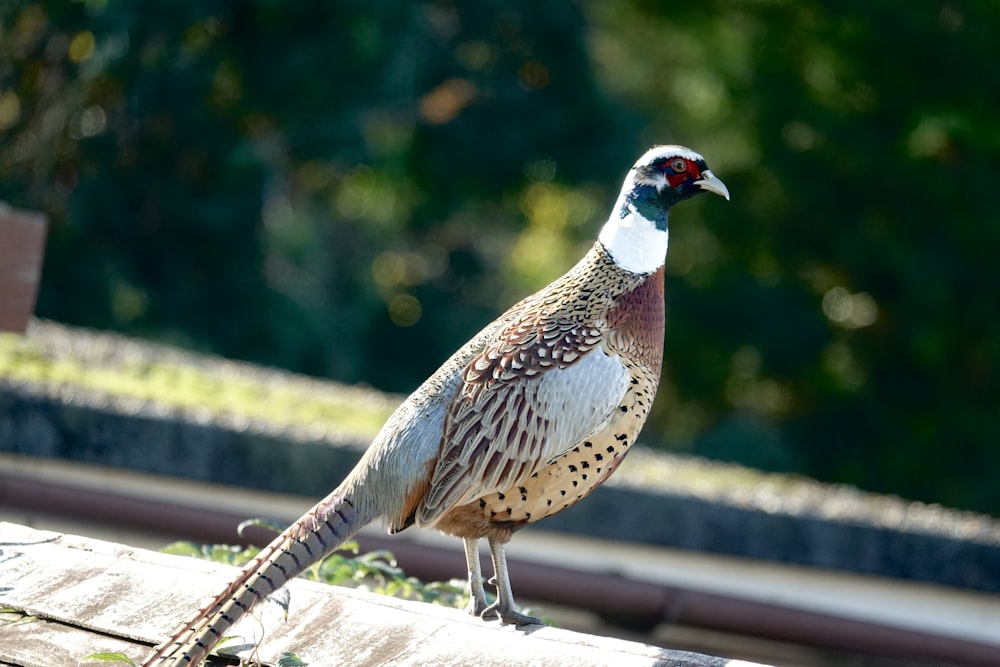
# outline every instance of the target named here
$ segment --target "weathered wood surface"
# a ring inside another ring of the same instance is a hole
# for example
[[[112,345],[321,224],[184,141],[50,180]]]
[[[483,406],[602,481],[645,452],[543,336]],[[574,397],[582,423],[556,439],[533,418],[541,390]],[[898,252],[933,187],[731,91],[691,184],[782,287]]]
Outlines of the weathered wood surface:
[[[178,620],[205,604],[235,573],[232,567],[132,548],[82,537],[35,530],[14,524],[0,522],[0,665],[53,667],[88,664],[81,659],[97,652],[121,652],[138,661],[149,652],[149,647],[166,636]],[[291,651],[310,666],[443,665],[575,665],[660,665],[700,667],[733,667],[736,663],[719,658],[548,628],[526,633],[473,619],[463,612],[295,579],[289,586],[290,602],[288,618],[277,604],[265,604],[257,618],[250,618],[234,628],[233,634],[244,638],[225,645],[222,650],[247,658],[253,653],[267,665],[273,665],[282,652]]]

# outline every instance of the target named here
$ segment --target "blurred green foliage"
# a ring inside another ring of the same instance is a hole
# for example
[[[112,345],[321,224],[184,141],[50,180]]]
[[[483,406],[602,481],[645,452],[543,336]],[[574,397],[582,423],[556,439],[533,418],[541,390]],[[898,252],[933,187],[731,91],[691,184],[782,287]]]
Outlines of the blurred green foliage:
[[[684,143],[702,152],[733,193],[733,203],[697,199],[672,216],[665,379],[644,441],[680,450],[1000,514],[1000,270],[996,192],[1000,184],[1000,69],[994,66],[1000,11],[993,0],[912,3],[791,1],[668,3],[641,0],[527,3],[402,1],[320,3],[84,0],[58,3],[4,2],[0,15],[0,200],[48,212],[53,219],[38,313],[65,322],[122,331],[394,391],[410,391],[456,347],[513,301],[562,272],[591,243],[629,165],[650,143]]]

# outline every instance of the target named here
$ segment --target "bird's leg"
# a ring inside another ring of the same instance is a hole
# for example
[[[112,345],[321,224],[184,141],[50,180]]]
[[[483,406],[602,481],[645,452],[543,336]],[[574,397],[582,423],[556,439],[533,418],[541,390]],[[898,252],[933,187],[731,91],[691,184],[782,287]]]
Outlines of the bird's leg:
[[[463,538],[468,571],[468,579],[470,594],[470,600],[467,610],[472,616],[480,616],[487,606],[483,583],[478,546],[480,540],[472,538]]]
[[[481,615],[484,619],[498,618],[502,624],[512,624],[517,626],[532,625],[542,625],[542,621],[534,617],[516,611],[507,568],[504,543],[491,538],[488,540],[493,563],[495,575],[492,581],[496,585],[497,593],[497,600],[483,611]]]

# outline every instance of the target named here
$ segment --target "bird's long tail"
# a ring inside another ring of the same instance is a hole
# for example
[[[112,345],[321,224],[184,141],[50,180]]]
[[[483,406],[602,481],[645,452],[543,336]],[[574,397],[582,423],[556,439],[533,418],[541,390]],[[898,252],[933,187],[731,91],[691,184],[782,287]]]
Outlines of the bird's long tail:
[[[338,489],[322,500],[274,540],[245,566],[240,576],[194,617],[184,624],[143,663],[144,667],[196,667],[235,623],[255,605],[354,535],[360,528],[375,518],[359,511],[349,497]]]

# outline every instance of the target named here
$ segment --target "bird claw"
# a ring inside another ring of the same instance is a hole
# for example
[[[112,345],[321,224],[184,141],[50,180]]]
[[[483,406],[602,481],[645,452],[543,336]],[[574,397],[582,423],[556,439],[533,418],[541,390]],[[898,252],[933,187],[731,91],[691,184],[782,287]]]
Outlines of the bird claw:
[[[487,608],[487,604],[485,598],[481,597],[472,596],[465,610],[471,615],[477,617],[482,617]]]
[[[501,625],[514,625],[518,627],[534,625],[544,625],[542,621],[538,618],[521,613],[509,608],[505,609],[497,602],[485,608],[479,615],[483,620],[499,620]]]

